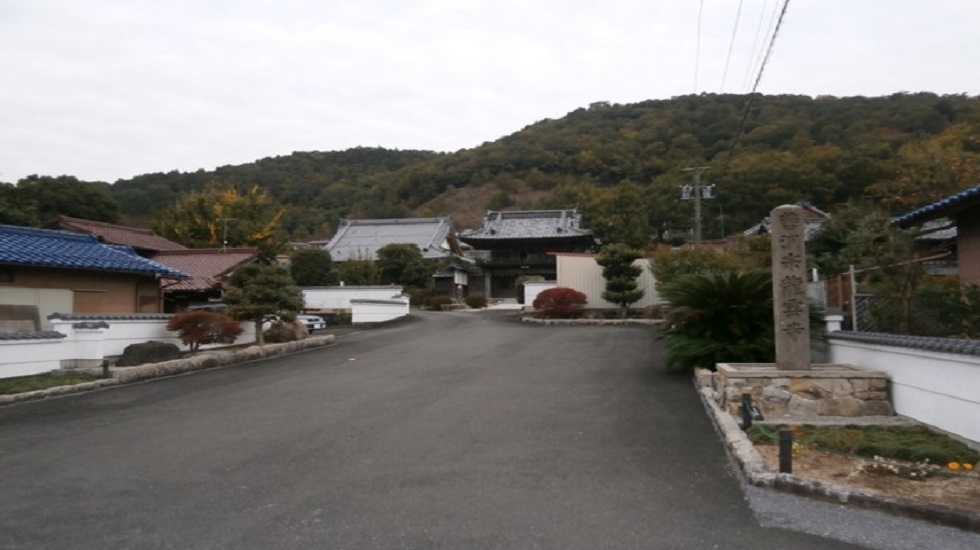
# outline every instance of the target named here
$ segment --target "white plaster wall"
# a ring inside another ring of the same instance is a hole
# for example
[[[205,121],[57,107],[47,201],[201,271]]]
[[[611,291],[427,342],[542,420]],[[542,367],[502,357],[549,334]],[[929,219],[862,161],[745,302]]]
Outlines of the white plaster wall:
[[[409,315],[409,298],[403,298],[405,299],[380,301],[364,300],[354,300],[351,302],[352,324],[367,323],[375,323],[388,321]]]
[[[0,340],[0,378],[5,378],[30,375],[48,372],[60,368],[64,352],[71,349],[70,346],[66,346],[63,339],[40,340],[31,339],[29,340]]]
[[[893,405],[897,413],[976,442],[980,441],[980,357],[929,351],[842,340],[830,339],[830,362],[848,364],[885,372],[890,376]]]
[[[351,300],[359,299],[364,300],[390,300],[401,295],[404,290],[401,286],[394,285],[390,286],[348,286],[326,287],[308,287],[302,289],[305,310],[322,310],[351,309]]]
[[[588,302],[584,309],[614,309],[619,306],[608,302],[600,297],[605,288],[605,280],[602,276],[602,267],[597,264],[593,255],[582,254],[570,255],[558,254],[557,259],[557,286],[572,288],[586,295]],[[637,279],[638,287],[644,289],[644,295],[641,300],[633,304],[630,308],[641,308],[659,304],[661,299],[655,289],[653,276],[649,269],[649,260],[644,258],[637,260],[634,264],[642,267],[642,272]]]
[[[524,305],[527,307],[532,307],[535,299],[536,299],[539,293],[559,285],[556,281],[526,281],[524,284]]]
[[[176,334],[166,329],[167,319],[104,319],[109,328],[76,329],[75,325],[79,320],[50,319],[54,331],[64,334],[65,338],[49,339],[0,340],[0,378],[23,376],[47,372],[68,366],[77,366],[82,363],[98,363],[105,357],[121,355],[127,345],[153,340],[173,343],[183,351],[188,351],[189,347],[182,344]],[[240,324],[244,330],[232,345],[248,344],[256,342],[254,323],[246,322]],[[202,350],[226,347],[226,343],[202,346]],[[90,322],[98,322],[94,317]]]
[[[103,329],[102,344],[102,350],[105,356],[120,356],[128,345],[152,340],[176,344],[183,351],[188,351],[189,347],[182,343],[176,333],[166,329],[167,319],[114,320],[106,319],[109,328]],[[77,320],[53,319],[53,329],[65,334],[70,344],[76,340],[73,327]],[[256,341],[254,323],[248,322],[240,322],[241,326],[244,330],[232,345],[252,343]],[[202,349],[214,349],[226,346],[222,344],[202,346]],[[65,357],[69,358],[82,358],[80,357]]]

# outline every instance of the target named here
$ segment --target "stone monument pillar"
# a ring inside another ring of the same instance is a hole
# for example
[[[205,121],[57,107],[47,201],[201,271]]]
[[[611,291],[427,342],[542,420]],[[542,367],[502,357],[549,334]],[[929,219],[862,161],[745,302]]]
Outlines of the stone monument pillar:
[[[772,246],[772,271],[775,336],[776,368],[782,370],[808,370],[810,366],[810,333],[806,283],[806,271],[803,208],[793,205],[783,205],[771,210],[770,219]]]

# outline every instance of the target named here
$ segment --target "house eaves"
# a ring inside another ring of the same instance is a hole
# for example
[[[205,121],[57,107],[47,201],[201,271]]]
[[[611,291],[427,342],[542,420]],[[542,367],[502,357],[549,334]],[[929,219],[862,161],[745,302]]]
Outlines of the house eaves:
[[[130,247],[108,245],[100,242],[94,235],[75,232],[0,225],[0,265],[72,269],[150,275],[165,278],[184,279],[189,276],[181,270],[138,256]]]
[[[895,218],[892,223],[901,227],[907,227],[920,224],[924,222],[943,217],[955,218],[958,213],[969,208],[980,206],[980,185],[978,185],[909,212]]]

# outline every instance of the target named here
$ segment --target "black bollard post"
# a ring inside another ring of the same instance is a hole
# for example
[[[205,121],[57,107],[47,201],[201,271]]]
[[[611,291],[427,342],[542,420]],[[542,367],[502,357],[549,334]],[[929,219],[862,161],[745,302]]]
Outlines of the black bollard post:
[[[110,376],[109,371],[109,361],[104,359],[101,365],[102,367],[102,373],[103,377],[107,378]]]
[[[742,429],[747,430],[752,427],[753,422],[752,413],[752,403],[751,394],[742,394],[741,403]]]
[[[793,432],[790,430],[780,430],[778,442],[779,452],[779,472],[792,474],[793,446]]]

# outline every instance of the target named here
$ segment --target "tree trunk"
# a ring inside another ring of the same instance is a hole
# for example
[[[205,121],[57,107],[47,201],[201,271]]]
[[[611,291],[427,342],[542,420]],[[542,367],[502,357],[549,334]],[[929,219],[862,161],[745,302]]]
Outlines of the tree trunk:
[[[264,345],[263,330],[263,322],[261,318],[255,321],[256,343],[257,345],[262,346]]]

